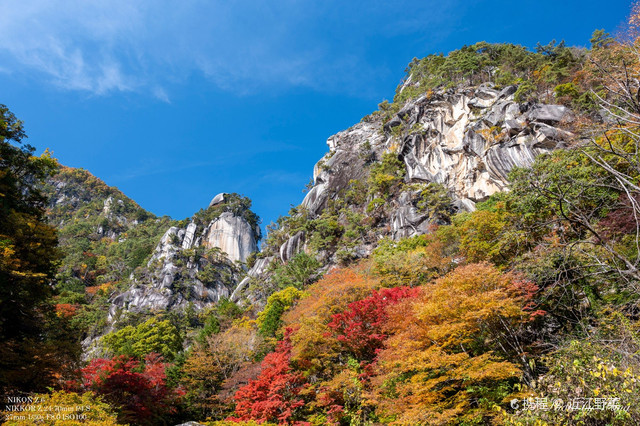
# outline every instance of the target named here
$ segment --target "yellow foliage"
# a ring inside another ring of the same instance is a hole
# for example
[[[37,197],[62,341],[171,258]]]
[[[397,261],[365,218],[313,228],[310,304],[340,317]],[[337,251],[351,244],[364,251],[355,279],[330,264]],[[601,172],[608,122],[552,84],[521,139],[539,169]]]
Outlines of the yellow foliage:
[[[107,294],[110,288],[112,287],[113,283],[114,282],[108,282],[99,286],[99,290],[103,292],[105,294]]]
[[[379,407],[379,414],[395,417],[395,424],[448,424],[454,421],[486,421],[495,415],[492,405],[501,402],[507,395],[500,385],[519,377],[520,369],[496,350],[503,347],[502,336],[509,335],[519,324],[528,320],[529,316],[522,308],[523,300],[518,294],[516,276],[502,273],[494,267],[487,264],[474,264],[461,267],[444,277],[425,287],[423,293],[418,299],[408,300],[391,307],[389,320],[391,337],[387,340],[387,347],[379,354],[378,375],[374,380],[375,390],[371,398]]]

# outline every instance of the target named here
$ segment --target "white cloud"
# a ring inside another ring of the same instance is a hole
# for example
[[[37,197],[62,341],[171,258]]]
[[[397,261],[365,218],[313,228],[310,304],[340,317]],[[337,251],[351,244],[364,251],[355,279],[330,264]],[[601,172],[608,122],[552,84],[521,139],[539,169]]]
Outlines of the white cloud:
[[[252,93],[269,86],[306,86],[321,90],[365,89],[371,80],[386,70],[372,68],[366,61],[367,37],[377,36],[377,30],[388,31],[398,6],[384,1],[353,2],[346,5],[336,0],[318,2],[294,0],[243,0],[225,1],[183,0],[176,2],[165,0],[4,0],[0,6],[0,59],[3,73],[25,73],[31,78],[66,89],[85,91],[100,95],[116,92],[144,91],[164,102],[169,102],[168,86],[187,80],[194,73],[200,73],[221,88],[242,93]],[[443,7],[430,0],[421,9],[422,21],[417,15],[405,23],[398,17],[397,31],[414,31],[417,22],[425,23],[442,16]]]
[[[114,47],[113,38],[122,33],[126,20],[122,18],[126,11],[120,8],[98,8],[90,2],[44,1],[23,0],[19,2],[9,1],[2,3],[0,17],[0,51],[11,60],[4,63],[12,72],[23,71],[35,73],[35,77],[45,77],[49,82],[66,89],[82,90],[102,94],[114,91],[131,91],[136,85],[133,76],[123,73],[122,64],[109,44]]]
[[[152,92],[155,98],[163,102],[167,103],[171,103],[170,99],[167,93],[162,87],[158,86],[157,86],[153,88]]]

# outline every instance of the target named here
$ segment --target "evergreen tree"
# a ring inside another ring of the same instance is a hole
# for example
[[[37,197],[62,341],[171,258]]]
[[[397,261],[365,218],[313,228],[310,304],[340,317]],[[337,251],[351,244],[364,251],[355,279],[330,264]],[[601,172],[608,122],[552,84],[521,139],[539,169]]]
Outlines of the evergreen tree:
[[[44,222],[45,200],[39,189],[44,179],[56,169],[56,162],[46,153],[39,157],[33,157],[34,147],[21,142],[26,137],[22,124],[6,106],[0,105],[0,343],[0,392],[42,390],[49,385],[63,357],[59,355],[59,349],[67,350],[68,346],[55,344],[51,331],[62,329],[50,303],[52,292],[51,282],[55,271],[57,237],[55,230]]]

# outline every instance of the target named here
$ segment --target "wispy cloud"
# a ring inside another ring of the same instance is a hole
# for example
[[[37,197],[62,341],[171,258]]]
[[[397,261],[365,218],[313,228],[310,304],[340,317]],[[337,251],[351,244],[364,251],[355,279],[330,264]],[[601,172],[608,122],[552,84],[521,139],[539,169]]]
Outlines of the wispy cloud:
[[[170,102],[169,87],[187,80],[194,73],[203,75],[220,88],[249,94],[270,87],[306,86],[321,90],[362,90],[387,70],[371,67],[365,58],[371,53],[370,38],[392,36],[444,19],[452,3],[429,0],[419,7],[405,8],[382,0],[356,1],[346,5],[336,0],[318,2],[294,0],[246,0],[224,1],[184,0],[177,2],[165,0],[111,0],[107,2],[80,0],[4,0],[0,6],[0,58],[4,73],[28,73],[30,77],[65,89],[85,91],[100,95],[128,91],[145,92],[164,102]],[[398,15],[398,10],[410,11],[411,19]]]

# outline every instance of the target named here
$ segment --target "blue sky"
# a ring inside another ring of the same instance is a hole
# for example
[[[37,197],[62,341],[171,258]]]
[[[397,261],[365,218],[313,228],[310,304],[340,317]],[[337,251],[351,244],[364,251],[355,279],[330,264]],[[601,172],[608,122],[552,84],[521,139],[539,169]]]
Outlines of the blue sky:
[[[627,1],[422,1],[184,0],[171,2],[163,0],[3,0],[0,4],[0,100],[24,121],[30,142],[40,152],[49,147],[64,165],[85,168],[156,214],[181,219],[208,205],[209,200],[218,192],[238,192],[250,197],[265,226],[302,200],[304,186],[310,180],[314,163],[326,152],[327,137],[354,124],[376,108],[380,101],[391,98],[409,60],[432,53],[447,52],[478,41],[519,43],[528,46],[563,39],[570,45],[587,45],[591,32],[598,27],[614,33],[625,20],[631,4]]]

